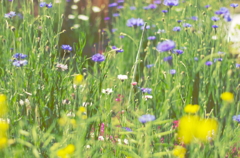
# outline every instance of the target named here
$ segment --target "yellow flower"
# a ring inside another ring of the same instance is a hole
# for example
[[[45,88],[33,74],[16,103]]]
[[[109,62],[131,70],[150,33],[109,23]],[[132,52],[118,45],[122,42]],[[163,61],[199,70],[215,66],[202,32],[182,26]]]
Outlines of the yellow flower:
[[[79,112],[84,113],[86,112],[86,108],[82,106],[80,107],[79,108]]]
[[[65,148],[63,148],[57,151],[57,156],[63,158],[68,158],[68,154],[69,155],[73,154],[75,150],[75,146],[72,144],[67,145]]]
[[[175,156],[179,158],[184,158],[186,153],[186,148],[185,148],[181,146],[175,146],[172,152],[174,156]]]
[[[221,99],[225,101],[230,102],[230,103],[234,101],[234,97],[233,93],[227,92],[225,92],[221,94]]]
[[[78,74],[74,76],[73,83],[75,85],[80,85],[82,83],[84,76],[80,74]]]
[[[0,149],[1,149],[7,146],[8,142],[8,141],[7,137],[1,137],[0,140]]]
[[[189,104],[185,106],[184,111],[187,113],[197,113],[199,111],[200,107],[199,105],[193,105]]]
[[[185,115],[187,116],[183,116],[179,121],[178,132],[178,138],[181,143],[188,144],[193,140],[199,123],[200,117],[196,115]]]
[[[217,132],[218,128],[218,122],[214,119],[210,119],[211,118],[207,119],[201,119],[198,124],[198,127],[196,131],[195,137],[202,141],[209,141],[213,139]]]
[[[6,95],[2,94],[0,94],[0,117],[4,116],[7,112],[8,111],[7,106],[7,99]]]
[[[65,152],[68,154],[73,154],[75,150],[75,146],[73,144],[69,144],[65,149]]]

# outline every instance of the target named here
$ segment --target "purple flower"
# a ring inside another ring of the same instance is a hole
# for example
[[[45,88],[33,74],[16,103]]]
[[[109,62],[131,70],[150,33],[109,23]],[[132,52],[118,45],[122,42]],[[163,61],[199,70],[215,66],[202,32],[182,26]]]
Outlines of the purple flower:
[[[167,13],[169,11],[165,10],[162,10],[162,13]]]
[[[60,47],[64,50],[72,51],[72,47],[69,45],[63,45]]]
[[[145,93],[151,94],[152,90],[151,88],[141,88],[141,90],[144,94]]]
[[[240,122],[240,115],[235,115],[234,117],[233,115],[233,120],[238,122],[239,124]]]
[[[106,21],[110,20],[110,17],[104,17],[105,22]]]
[[[216,58],[215,57],[214,62],[220,61],[220,62],[224,59],[220,58]]]
[[[216,22],[216,21],[220,20],[220,18],[216,17],[212,17],[211,20]]]
[[[121,39],[125,37],[124,35],[120,35],[119,38],[121,38]]]
[[[107,6],[109,7],[116,7],[118,5],[115,1],[115,3],[112,3]]]
[[[218,25],[212,25],[212,28],[216,29],[217,27],[218,29]]]
[[[145,66],[148,68],[150,68],[154,66],[154,64],[150,64]]]
[[[166,58],[165,56],[163,60],[165,61],[169,61],[173,59],[173,57],[171,56],[167,56]]]
[[[28,56],[26,55],[21,53],[17,53],[15,54],[11,57],[18,59],[24,59]]]
[[[175,48],[175,42],[170,40],[167,40],[163,42],[158,44],[156,48],[158,52],[159,51],[160,52],[169,51]]]
[[[220,55],[224,55],[226,53],[222,52],[219,51],[218,54]]]
[[[163,4],[170,7],[175,6],[176,6],[180,3],[179,2],[178,0],[164,0]]]
[[[50,4],[46,4],[47,9],[48,8],[52,8],[52,3],[48,3]]]
[[[96,54],[92,56],[92,60],[96,62],[101,62],[105,60],[105,56],[101,54]]]
[[[154,2],[152,3],[157,4],[161,4],[161,0],[154,0]]]
[[[179,54],[183,54],[185,52],[182,50],[174,50],[175,53]]]
[[[172,69],[168,72],[173,75],[176,74],[176,70],[174,69]]]
[[[143,116],[139,117],[139,121],[142,123],[151,122],[149,121],[154,121],[156,119],[154,115],[147,114],[145,115],[141,115]]]
[[[177,20],[178,23],[181,23],[183,21],[181,20]]]
[[[189,28],[187,27],[192,27],[192,25],[188,23],[183,23],[183,27]]]
[[[27,65],[28,61],[26,60],[15,60],[15,62],[14,60],[12,64],[17,67],[21,67],[22,66]]]
[[[134,6],[130,6],[130,10],[136,10],[136,7]]]
[[[147,24],[146,29],[150,29],[150,27],[152,26],[148,25]],[[142,26],[141,29],[142,31],[144,28],[144,26]]]
[[[128,27],[132,27],[143,26],[144,24],[144,23],[143,19],[137,18],[138,19],[132,18],[127,21],[127,25]]]
[[[174,31],[178,32],[182,30],[181,29],[178,25],[177,27],[174,27],[173,30]]]
[[[157,5],[155,4],[149,4],[148,7],[150,9],[156,9],[157,7]]]
[[[113,13],[113,17],[119,17],[121,15],[118,13]]]
[[[208,66],[209,66],[213,64],[211,61],[208,61],[204,64]]]
[[[205,8],[209,8],[210,6],[211,5],[206,5]]]
[[[236,68],[240,68],[240,64],[236,63]]]
[[[10,12],[4,15],[6,16],[3,17],[7,18],[11,18],[17,15],[16,14],[16,13],[12,11]]]
[[[116,53],[120,53],[124,52],[124,50],[120,48],[115,47],[117,46],[112,46],[112,49],[116,51]]]
[[[149,35],[148,40],[155,40],[157,38],[154,36],[150,36]]]
[[[233,3],[229,5],[235,9],[237,6],[238,8],[238,4],[234,3]]]
[[[191,19],[195,21],[199,20],[198,19],[198,17],[194,16],[192,16]]]
[[[124,3],[124,0],[118,0],[118,3]]]
[[[48,4],[45,2],[40,2],[39,6],[42,7],[44,7]]]
[[[132,130],[130,128],[126,127],[121,127],[127,131],[132,132]]]
[[[123,9],[125,7],[121,5],[116,7],[119,9]]]
[[[230,16],[230,12],[229,12],[228,8],[224,7],[221,7],[220,10],[216,11],[215,14],[219,15],[223,15],[223,18],[226,20],[224,21],[230,22],[232,20]]]
[[[197,61],[198,61],[198,57],[194,57],[194,60]]]

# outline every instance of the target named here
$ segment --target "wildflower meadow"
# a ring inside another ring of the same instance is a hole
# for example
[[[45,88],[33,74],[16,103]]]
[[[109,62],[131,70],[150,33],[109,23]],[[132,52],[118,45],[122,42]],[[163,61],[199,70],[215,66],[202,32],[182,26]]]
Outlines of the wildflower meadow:
[[[108,0],[104,1],[80,0],[0,0],[0,129],[0,158],[236,158],[240,156],[240,25],[239,10],[240,1],[222,0]]]

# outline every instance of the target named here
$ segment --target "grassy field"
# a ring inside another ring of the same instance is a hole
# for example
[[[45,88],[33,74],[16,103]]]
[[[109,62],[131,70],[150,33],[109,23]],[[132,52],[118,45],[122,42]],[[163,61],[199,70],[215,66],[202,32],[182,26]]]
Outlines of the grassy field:
[[[34,4],[30,1],[23,1],[20,8],[17,0],[0,0],[0,59],[0,158],[106,158],[200,158],[231,158],[240,157],[240,91],[240,43],[230,43],[227,35],[232,16],[239,8],[230,1],[211,0],[207,1],[193,0],[180,1],[176,0],[156,0],[152,3],[140,0],[112,3],[108,6],[113,8],[115,14],[111,16],[113,29],[105,28],[102,34],[107,34],[110,40],[106,49],[102,54],[89,52],[88,56],[83,56],[83,49],[88,40],[93,41],[94,37],[89,36],[91,29],[87,18],[75,19],[72,28],[75,33],[68,38],[76,38],[78,42],[59,44],[60,35],[67,34],[62,28],[64,8],[68,1],[41,2],[38,7],[40,15],[34,17],[33,12]],[[73,16],[79,16],[73,11]]]

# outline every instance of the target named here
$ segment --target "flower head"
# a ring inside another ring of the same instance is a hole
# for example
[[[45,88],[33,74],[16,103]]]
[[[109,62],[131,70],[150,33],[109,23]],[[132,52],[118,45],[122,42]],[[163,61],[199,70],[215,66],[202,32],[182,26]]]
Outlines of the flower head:
[[[192,25],[188,23],[183,23],[183,27],[189,28],[187,27],[192,27]]]
[[[28,56],[26,55],[21,53],[17,53],[13,55],[12,58],[20,59],[24,59]]]
[[[83,76],[84,75],[78,74],[74,76],[73,83],[75,85],[80,85],[82,82],[84,78]]]
[[[52,3],[48,3],[50,4],[46,4],[47,9],[48,8],[52,8],[53,4],[52,6]]]
[[[169,69],[169,73],[172,75],[176,74],[176,70],[175,69],[171,69],[170,71]]]
[[[173,31],[178,32],[182,29],[178,26],[176,27],[175,28],[174,26]]]
[[[207,61],[205,64],[205,65],[210,66],[213,64],[211,61]]]
[[[175,42],[170,40],[167,40],[163,42],[158,44],[156,48],[158,52],[159,51],[160,52],[169,51],[175,48]]]
[[[174,52],[178,54],[179,56],[179,54],[183,54],[185,52],[183,50],[179,50],[175,49]]]
[[[172,152],[173,155],[179,158],[185,158],[186,150],[187,149],[182,146],[176,145],[178,146],[174,146],[174,148]]]
[[[128,79],[128,76],[126,75],[118,75],[117,78],[123,81],[124,80]]]
[[[154,115],[147,114],[145,115],[141,115],[143,116],[139,117],[139,121],[142,123],[146,123],[152,121],[154,121],[156,119]]]
[[[199,20],[198,19],[198,17],[194,16],[192,16],[191,19],[195,21]]]
[[[151,94],[152,90],[151,88],[141,88],[141,90],[144,94],[145,93]]]
[[[235,115],[234,117],[233,115],[233,120],[238,122],[239,124],[240,122],[240,115]]]
[[[12,11],[10,12],[4,15],[6,16],[3,17],[7,18],[11,18],[17,15],[16,14],[16,13]]]
[[[69,45],[62,45],[61,47],[63,50],[72,51],[72,47]]]
[[[130,18],[132,19],[127,20],[127,25],[128,27],[132,27],[143,26],[144,24],[144,23],[143,19],[137,18],[138,19],[134,18]]]
[[[107,94],[111,94],[113,92],[112,88],[108,88],[106,89],[102,89],[102,93]]]
[[[45,2],[40,2],[39,6],[42,7],[44,7],[48,4]]]
[[[101,62],[105,60],[105,56],[101,54],[96,54],[92,56],[92,60],[96,62]]]
[[[155,40],[157,38],[154,36],[150,36],[149,35],[148,40]]]
[[[213,16],[211,19],[211,20],[216,22],[216,21],[220,20],[220,18]]]
[[[212,25],[212,28],[216,29],[217,27],[218,29],[218,25]]]
[[[237,6],[238,8],[238,4],[234,3],[233,3],[229,5],[235,9]]]
[[[115,7],[119,5],[115,2],[110,4],[109,3],[108,7]]]
[[[179,2],[178,0],[164,0],[163,4],[170,7],[175,6],[176,6],[180,3]]]
[[[233,93],[229,92],[226,92],[222,93],[220,97],[221,97],[221,99],[227,102],[231,102],[230,103],[234,101],[234,97]]]
[[[115,47],[117,46],[112,46],[112,49],[116,51],[116,53],[120,53],[124,52],[124,50],[120,48]]]
[[[15,62],[14,60],[12,64],[17,67],[21,67],[27,65],[28,63],[28,61],[26,60],[15,60]]]
[[[193,114],[198,112],[200,108],[200,106],[199,105],[195,105],[189,104],[185,106],[184,111],[187,113],[193,113]]]

